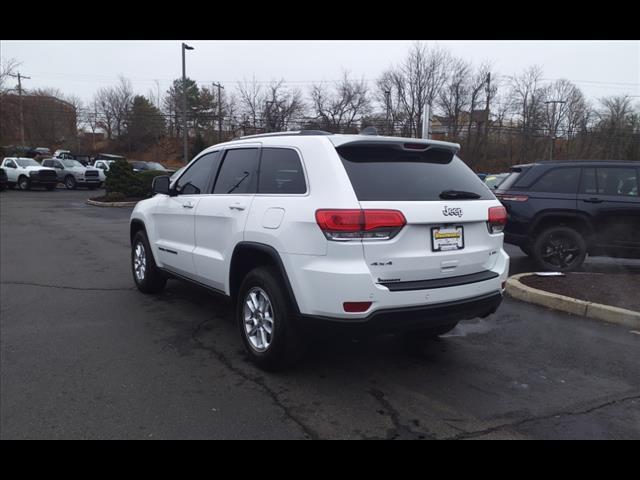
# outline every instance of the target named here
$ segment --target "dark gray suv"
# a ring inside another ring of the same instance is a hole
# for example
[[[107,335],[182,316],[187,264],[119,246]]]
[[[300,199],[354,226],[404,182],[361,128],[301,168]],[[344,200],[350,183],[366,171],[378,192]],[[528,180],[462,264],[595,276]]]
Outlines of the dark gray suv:
[[[552,161],[513,166],[509,176],[497,188],[495,195],[506,206],[508,217],[505,232],[505,242],[520,246],[521,250],[535,259],[540,268],[549,270],[566,271],[574,270],[581,265],[587,254],[593,256],[611,256],[629,258],[640,258],[640,162],[628,161]]]

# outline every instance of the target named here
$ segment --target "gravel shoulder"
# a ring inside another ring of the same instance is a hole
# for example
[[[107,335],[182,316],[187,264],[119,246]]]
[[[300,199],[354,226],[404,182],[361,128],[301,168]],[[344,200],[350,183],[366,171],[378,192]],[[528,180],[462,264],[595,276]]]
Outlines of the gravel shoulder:
[[[561,277],[546,277],[533,275],[520,278],[520,282],[530,287],[541,290],[582,300],[626,309],[634,311],[640,311],[640,275],[631,273],[595,273],[577,272],[567,274]]]

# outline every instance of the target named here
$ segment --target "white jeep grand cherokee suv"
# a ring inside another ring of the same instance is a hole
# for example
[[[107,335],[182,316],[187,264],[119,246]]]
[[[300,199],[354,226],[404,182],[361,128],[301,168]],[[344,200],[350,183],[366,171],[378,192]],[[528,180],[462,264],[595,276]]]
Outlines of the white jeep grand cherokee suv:
[[[131,215],[130,229],[132,270],[135,283],[145,294],[162,291],[168,277],[185,279],[209,288],[235,301],[238,328],[245,347],[251,358],[264,368],[278,368],[290,363],[300,353],[306,326],[319,320],[364,325],[384,330],[403,330],[418,338],[446,333],[461,320],[489,315],[499,307],[510,260],[502,247],[506,211],[485,184],[456,156],[458,144],[418,139],[361,135],[335,135],[315,130],[244,137],[203,150],[171,183],[167,176],[154,179],[154,197],[138,203]]]

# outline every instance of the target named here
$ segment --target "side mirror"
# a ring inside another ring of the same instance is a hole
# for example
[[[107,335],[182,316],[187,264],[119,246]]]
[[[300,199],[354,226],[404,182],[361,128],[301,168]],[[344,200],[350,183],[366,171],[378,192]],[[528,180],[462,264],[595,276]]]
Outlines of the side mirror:
[[[170,176],[158,176],[153,179],[152,186],[152,190],[154,194],[161,193],[159,194],[171,195],[170,184]]]

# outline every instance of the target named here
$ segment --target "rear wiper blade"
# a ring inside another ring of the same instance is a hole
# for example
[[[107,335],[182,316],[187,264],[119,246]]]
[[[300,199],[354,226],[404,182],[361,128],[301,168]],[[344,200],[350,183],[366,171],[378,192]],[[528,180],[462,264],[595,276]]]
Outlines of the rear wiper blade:
[[[442,199],[476,199],[481,198],[481,195],[473,192],[454,190],[445,190],[440,193],[439,196]]]

